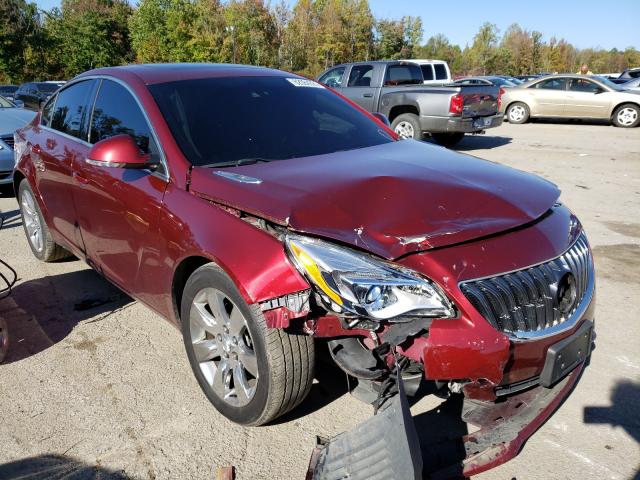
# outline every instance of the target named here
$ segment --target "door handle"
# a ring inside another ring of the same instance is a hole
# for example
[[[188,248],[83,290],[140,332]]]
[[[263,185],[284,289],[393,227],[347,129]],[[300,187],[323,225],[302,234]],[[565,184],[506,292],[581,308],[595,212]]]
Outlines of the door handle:
[[[86,185],[90,182],[89,181],[88,179],[77,172],[75,172],[74,171],[73,176],[80,184]]]
[[[372,98],[373,96],[373,94],[371,93],[367,93],[363,94],[363,97],[366,98]]]

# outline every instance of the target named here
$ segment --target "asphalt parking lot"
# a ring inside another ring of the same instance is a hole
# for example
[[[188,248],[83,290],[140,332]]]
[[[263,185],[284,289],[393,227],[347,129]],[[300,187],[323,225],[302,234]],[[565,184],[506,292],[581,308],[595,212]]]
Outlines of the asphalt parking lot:
[[[268,427],[244,428],[231,423],[217,413],[202,394],[190,370],[178,331],[141,305],[125,296],[79,261],[43,265],[32,256],[23,232],[15,198],[0,197],[0,208],[6,224],[0,232],[0,258],[10,262],[20,275],[12,296],[0,301],[0,316],[8,321],[11,340],[9,357],[0,367],[0,479],[10,470],[17,472],[39,469],[53,473],[76,472],[123,478],[162,479],[177,478],[212,479],[218,466],[235,465],[239,479],[303,478],[316,435],[331,436],[354,427],[371,415],[371,409],[346,393],[346,378],[330,368],[321,371],[304,405]],[[562,187],[562,199],[583,221],[595,253],[597,273],[597,346],[590,365],[572,395],[528,443],[515,460],[475,478],[488,479],[631,479],[640,475],[640,153],[640,129],[624,130],[604,125],[539,123],[503,126],[484,136],[465,138],[458,150],[541,175]],[[443,427],[438,418],[439,399],[427,397],[412,408],[421,432]]]

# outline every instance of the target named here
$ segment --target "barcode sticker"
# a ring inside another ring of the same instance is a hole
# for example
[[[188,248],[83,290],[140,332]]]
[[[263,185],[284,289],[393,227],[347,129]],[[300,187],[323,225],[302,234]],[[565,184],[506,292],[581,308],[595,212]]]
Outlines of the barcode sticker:
[[[286,80],[290,82],[293,85],[297,87],[318,88],[323,88],[321,85],[311,80],[306,79],[294,78],[287,78]]]

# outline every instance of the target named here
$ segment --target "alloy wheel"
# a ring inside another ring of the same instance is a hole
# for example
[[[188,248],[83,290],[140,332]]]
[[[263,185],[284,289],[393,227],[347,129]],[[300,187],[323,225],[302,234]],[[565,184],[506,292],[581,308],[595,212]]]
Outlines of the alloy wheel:
[[[22,193],[21,204],[21,208],[29,241],[33,247],[38,252],[42,252],[44,245],[42,227],[33,196],[28,189]]]
[[[414,133],[415,133],[413,125],[409,122],[405,121],[401,121],[401,122],[397,124],[395,128],[395,132],[399,135],[400,138],[405,139],[410,139],[414,138]]]
[[[195,358],[208,385],[218,397],[234,407],[241,407],[247,405],[255,395],[258,379],[257,357],[253,347],[253,340],[248,328],[246,319],[237,305],[224,293],[214,288],[204,288],[195,295],[190,312],[190,323],[191,341]]]

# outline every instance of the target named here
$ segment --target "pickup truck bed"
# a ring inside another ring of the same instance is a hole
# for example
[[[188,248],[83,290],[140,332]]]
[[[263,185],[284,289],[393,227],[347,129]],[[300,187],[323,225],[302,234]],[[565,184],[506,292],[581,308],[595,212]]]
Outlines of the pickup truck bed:
[[[453,146],[467,133],[479,133],[502,124],[503,115],[499,113],[500,91],[499,87],[484,85],[461,86],[452,84],[432,85],[423,85],[421,69],[414,63],[393,61],[383,61],[346,64],[335,67],[319,77],[321,81],[370,112],[386,114],[395,132],[406,138],[422,139],[425,134],[431,135],[438,143],[448,146]],[[322,81],[331,78],[331,82]]]

